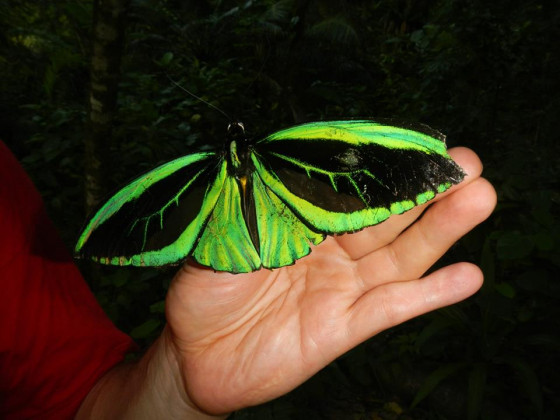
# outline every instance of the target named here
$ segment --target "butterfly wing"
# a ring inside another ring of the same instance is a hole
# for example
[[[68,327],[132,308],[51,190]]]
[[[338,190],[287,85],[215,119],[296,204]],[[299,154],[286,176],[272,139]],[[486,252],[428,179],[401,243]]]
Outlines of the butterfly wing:
[[[200,236],[222,192],[227,175],[225,161],[213,153],[197,153],[171,161],[141,176],[120,190],[95,213],[80,236],[75,249],[76,255],[83,258],[90,258],[101,263],[117,265],[156,266],[178,263],[186,258],[197,244]]]
[[[193,254],[194,259],[199,263],[219,271],[227,271],[233,273],[243,273],[258,270],[262,265],[258,252],[249,233],[250,225],[246,222],[242,207],[243,194],[240,190],[238,181],[233,176],[227,176],[224,181],[222,190],[215,205]]]
[[[267,268],[276,268],[292,264],[298,259],[303,257],[311,252],[310,244],[318,244],[324,240],[325,235],[309,227],[273,190],[268,185],[264,183],[259,172],[255,171],[253,175],[253,192],[256,223],[248,223],[249,226],[253,226],[259,233],[253,237],[258,237],[258,245],[260,258],[263,266]],[[253,154],[253,160],[259,163],[258,158]]]
[[[424,126],[417,127],[413,130],[403,126],[384,125],[367,120],[308,123],[283,130],[264,138],[256,144],[253,162],[261,182],[297,217],[299,223],[321,234],[337,234],[356,231],[383,221],[393,214],[400,214],[430,200],[464,178],[464,173],[447,154],[444,138],[441,134]]]
[[[305,124],[280,131],[258,142],[250,154],[251,164],[243,181],[228,173],[227,159],[214,153],[200,153],[186,156],[163,165],[138,178],[118,192],[93,215],[76,244],[76,255],[106,264],[146,266],[160,266],[177,263],[191,256],[199,263],[221,271],[237,273],[254,271],[261,267],[276,268],[291,264],[311,251],[311,244],[319,244],[327,235],[355,231],[381,222],[393,214],[399,214],[427,201],[463,179],[464,173],[448,156],[442,136],[438,132],[383,125],[370,121],[336,121]]]

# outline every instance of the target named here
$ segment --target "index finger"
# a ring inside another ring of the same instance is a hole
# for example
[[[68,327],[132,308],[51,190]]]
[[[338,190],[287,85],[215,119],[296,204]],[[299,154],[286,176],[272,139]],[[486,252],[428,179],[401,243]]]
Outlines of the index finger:
[[[418,218],[426,208],[434,202],[438,201],[457,190],[463,188],[481,175],[482,171],[482,164],[479,158],[472,150],[462,147],[449,149],[449,153],[459,166],[461,166],[467,175],[463,181],[442,194],[438,194],[435,199],[423,205],[414,208],[400,215],[393,215],[389,219],[378,225],[367,228],[359,232],[336,237],[338,243],[352,259],[356,260],[390,243]]]

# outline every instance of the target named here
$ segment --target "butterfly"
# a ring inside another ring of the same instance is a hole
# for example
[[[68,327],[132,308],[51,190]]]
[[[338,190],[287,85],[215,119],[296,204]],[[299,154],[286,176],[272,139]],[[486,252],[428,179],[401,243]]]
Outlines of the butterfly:
[[[305,123],[281,130],[256,141],[247,137],[242,122],[229,124],[223,149],[213,152],[201,152],[187,155],[164,164],[138,177],[115,194],[94,213],[78,239],[75,249],[75,256],[110,265],[161,266],[181,263],[190,257],[200,264],[221,272],[244,273],[266,268],[272,269],[289,265],[310,253],[312,246],[320,244],[327,236],[357,231],[384,221],[394,214],[400,214],[427,202],[464,179],[464,171],[448,156],[444,135],[423,125],[386,124],[370,120],[343,120]]]

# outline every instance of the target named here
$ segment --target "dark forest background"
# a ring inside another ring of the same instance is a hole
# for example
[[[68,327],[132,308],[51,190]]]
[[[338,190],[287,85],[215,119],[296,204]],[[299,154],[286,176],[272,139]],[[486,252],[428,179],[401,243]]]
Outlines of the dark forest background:
[[[554,419],[560,411],[560,224],[559,220],[560,8],[557,1],[497,0],[379,0],[184,1],[172,0],[48,1],[0,0],[0,137],[12,149],[32,177],[69,248],[73,245],[89,208],[104,195],[133,176],[167,160],[222,143],[228,121],[223,115],[179,89],[170,79],[244,122],[250,135],[263,135],[300,121],[361,117],[387,117],[427,123],[447,134],[449,146],[464,145],[477,150],[485,165],[485,175],[499,191],[499,204],[493,216],[451,249],[439,265],[462,260],[472,261],[483,268],[486,281],[481,291],[465,302],[426,315],[382,333],[340,358],[295,391],[277,400],[232,414],[232,419]],[[103,307],[118,326],[146,348],[163,326],[163,298],[173,271],[105,268],[82,264],[82,270]]]

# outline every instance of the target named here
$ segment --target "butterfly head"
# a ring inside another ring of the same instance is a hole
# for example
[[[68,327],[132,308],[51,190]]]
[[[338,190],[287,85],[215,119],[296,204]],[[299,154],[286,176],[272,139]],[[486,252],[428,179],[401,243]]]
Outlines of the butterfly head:
[[[227,130],[227,139],[230,141],[242,142],[246,140],[246,138],[244,126],[242,122],[238,121],[234,121],[229,124]]]
[[[230,174],[238,178],[242,176],[246,173],[248,167],[247,165],[251,145],[249,140],[245,134],[244,125],[238,121],[234,121],[228,125],[225,149],[225,153],[228,158]]]

